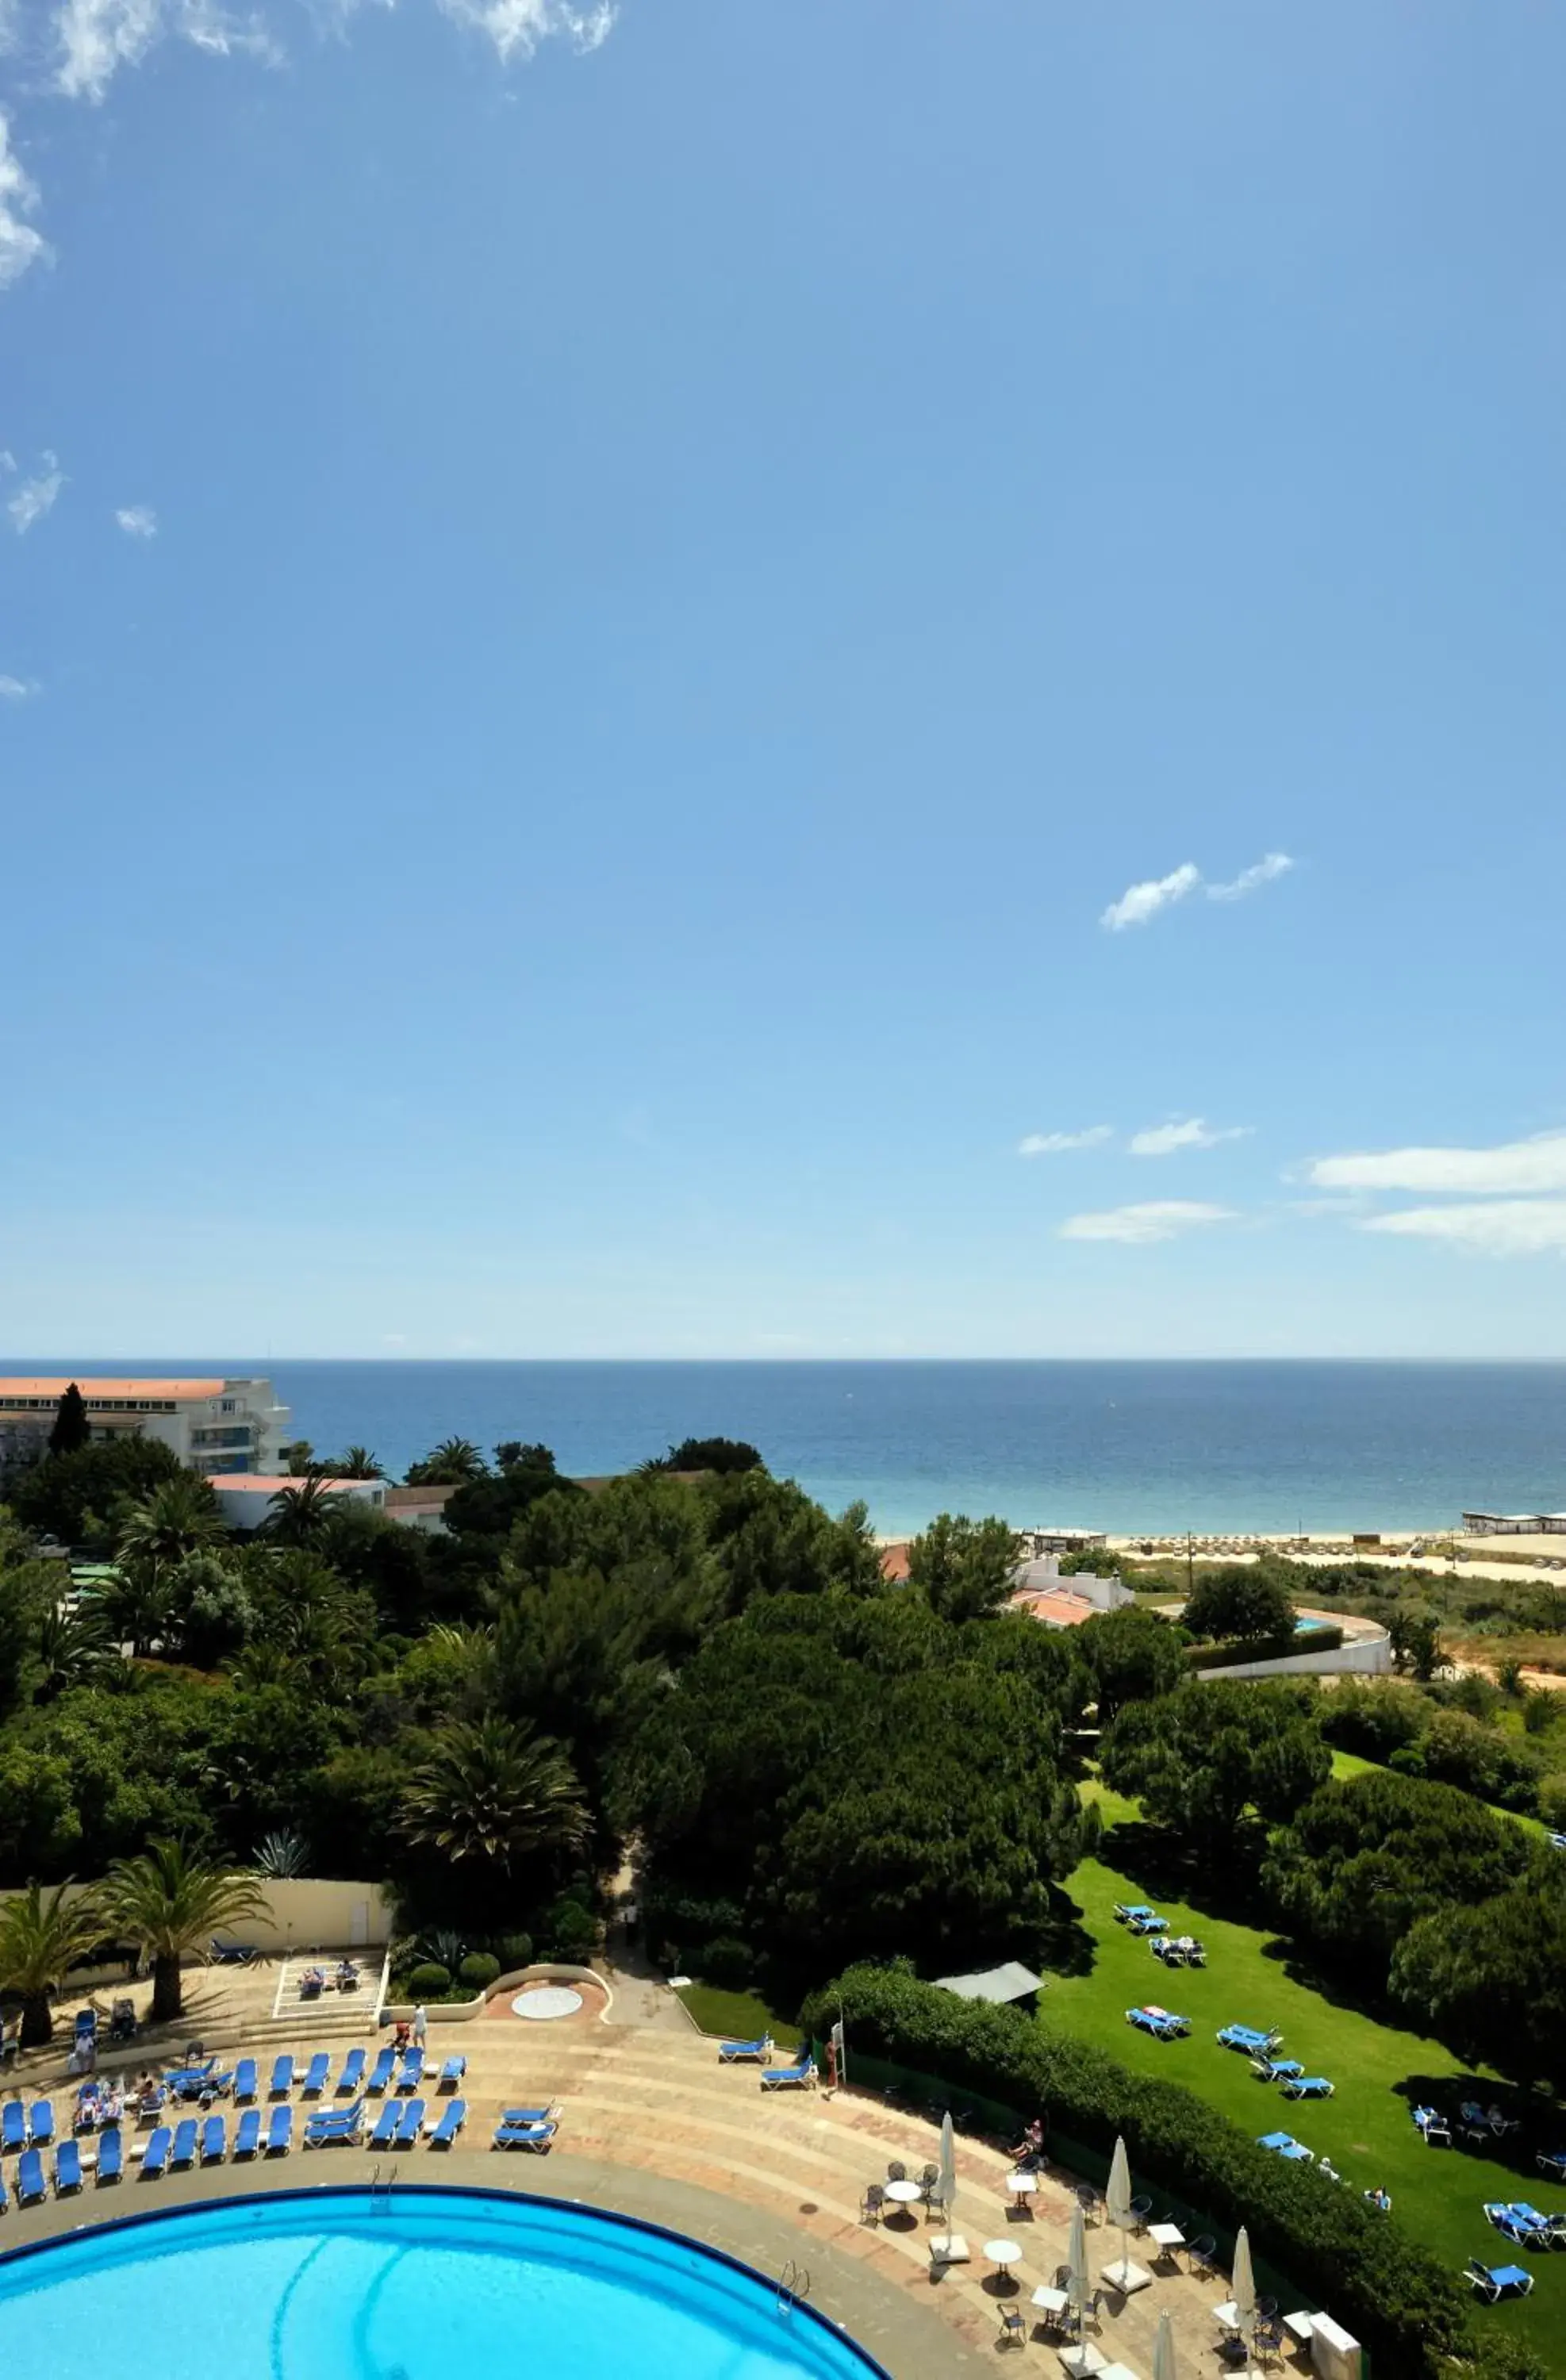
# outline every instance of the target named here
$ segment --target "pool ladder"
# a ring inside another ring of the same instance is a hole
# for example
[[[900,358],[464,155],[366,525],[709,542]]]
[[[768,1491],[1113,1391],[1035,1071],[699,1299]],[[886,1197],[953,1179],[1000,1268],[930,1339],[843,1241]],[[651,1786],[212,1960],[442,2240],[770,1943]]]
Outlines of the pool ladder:
[[[371,2211],[389,2211],[392,2192],[398,2176],[395,2164],[387,2169],[383,2180],[382,2165],[378,2161],[372,2169],[370,2190]]]
[[[787,2316],[796,2305],[803,2303],[809,2296],[811,2283],[809,2272],[791,2259],[784,2266],[779,2279],[777,2294],[777,2311],[781,2316]]]

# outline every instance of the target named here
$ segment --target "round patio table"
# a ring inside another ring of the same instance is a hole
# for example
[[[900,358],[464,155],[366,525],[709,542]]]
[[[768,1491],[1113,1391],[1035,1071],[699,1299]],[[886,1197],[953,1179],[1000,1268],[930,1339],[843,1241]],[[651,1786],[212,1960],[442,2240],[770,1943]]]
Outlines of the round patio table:
[[[891,2180],[884,2187],[884,2195],[887,2200],[897,2205],[908,2206],[917,2203],[923,2195],[921,2185],[913,2180]]]
[[[986,2259],[1000,2268],[1006,2268],[1021,2260],[1022,2249],[1016,2242],[1008,2239],[996,2239],[986,2243],[984,2252]]]

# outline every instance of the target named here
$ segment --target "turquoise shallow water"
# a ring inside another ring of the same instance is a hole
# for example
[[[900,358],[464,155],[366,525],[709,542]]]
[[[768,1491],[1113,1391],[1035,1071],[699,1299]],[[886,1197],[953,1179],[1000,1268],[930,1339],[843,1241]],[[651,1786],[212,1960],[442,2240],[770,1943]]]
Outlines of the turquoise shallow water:
[[[1566,1510],[1566,1365],[1370,1362],[574,1363],[298,1362],[202,1355],[85,1365],[55,1356],[6,1357],[0,1369],[18,1372],[264,1373],[293,1409],[296,1430],[325,1453],[363,1442],[396,1471],[447,1434],[469,1437],[487,1451],[504,1438],[549,1443],[564,1471],[592,1475],[627,1468],[687,1435],[723,1434],[753,1440],[776,1474],[794,1477],[834,1509],[862,1498],[882,1531],[917,1528],[941,1509],[1002,1515],[1015,1524],[1073,1524],[1117,1532],[1340,1530],[1454,1525],[1463,1509]]]
[[[388,2203],[358,2190],[320,2190],[227,2203],[85,2232],[0,2265],[0,2328],[7,2371],[91,2380],[127,2359],[168,2380],[470,2380],[474,2375],[525,2372],[535,2380],[885,2380],[879,2367],[807,2311],[779,2312],[775,2290],[754,2276],[673,2236],[549,2202],[397,2186]]]

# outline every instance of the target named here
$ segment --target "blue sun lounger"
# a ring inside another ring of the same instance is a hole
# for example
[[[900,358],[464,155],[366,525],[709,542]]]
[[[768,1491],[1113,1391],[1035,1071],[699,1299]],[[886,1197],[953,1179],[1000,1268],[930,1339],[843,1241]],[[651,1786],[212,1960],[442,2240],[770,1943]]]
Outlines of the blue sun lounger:
[[[329,2076],[331,2060],[328,2052],[316,2052],[311,2058],[302,2083],[302,2095],[318,2097],[324,2093]]]
[[[364,2103],[362,2099],[346,2109],[322,2109],[308,2116],[304,2135],[304,2144],[307,2148],[335,2144],[351,2144],[356,2141],[362,2123]]]
[[[1295,2076],[1283,2081],[1282,2095],[1291,2099],[1324,2099],[1333,2095],[1334,2086],[1329,2079],[1321,2076]]]
[[[1516,2245],[1536,2243],[1539,2231],[1539,2223],[1522,2220],[1511,2203],[1490,2202],[1485,2204],[1483,2211],[1487,2221]]]
[[[816,2082],[817,2070],[812,2058],[807,2057],[794,2065],[786,2068],[770,2068],[762,2071],[759,2080],[763,2091],[787,2087],[812,2087]]]
[[[175,2129],[170,2162],[170,2168],[188,2167],[195,2162],[198,2142],[198,2123],[195,2118],[185,2118],[178,2122]]]
[[[1286,2131],[1276,2131],[1258,2137],[1257,2144],[1293,2162],[1314,2162],[1313,2154]]]
[[[465,2077],[467,2066],[466,2056],[458,2054],[447,2058],[442,2065],[437,2086],[442,2091],[455,2089]]]
[[[384,2045],[378,2050],[368,2079],[367,2088],[370,2094],[379,2095],[388,2090],[396,2067],[398,2053],[389,2045]]]
[[[1220,2045],[1241,2051],[1255,2058],[1270,2056],[1270,2051],[1281,2044],[1283,2036],[1276,2031],[1265,2033],[1246,2025],[1232,2024],[1219,2031],[1216,2037]]]
[[[265,2155],[286,2155],[292,2146],[293,2113],[291,2106],[285,2104],[273,2108],[271,2112],[265,2137]]]
[[[225,1943],[212,1937],[210,1945],[211,1958],[218,1964],[243,1964],[250,1962],[259,1955],[257,1946],[238,1943]]]
[[[366,2052],[362,2046],[354,2046],[346,2055],[335,2086],[336,2095],[340,2097],[354,2097],[361,2093],[366,2065]]]
[[[401,2067],[397,2076],[395,2087],[398,2093],[405,2094],[417,2091],[422,2081],[425,2058],[424,2050],[416,2044],[404,2054]]]
[[[111,2126],[100,2135],[97,2153],[96,2180],[99,2185],[121,2180],[123,2172],[123,2148],[119,2128]]]
[[[17,2170],[16,2184],[18,2205],[25,2205],[42,2202],[47,2198],[47,2186],[42,2155],[36,2148],[30,2148],[21,2155]]]
[[[1504,2297],[1525,2296],[1532,2291],[1535,2276],[1524,2268],[1515,2265],[1489,2267],[1475,2259],[1469,2262],[1465,2274],[1475,2290],[1492,2303]]]
[[[55,2186],[56,2197],[67,2191],[80,2192],[82,2185],[82,2172],[79,2143],[73,2137],[62,2141],[55,2155]]]
[[[37,2147],[48,2146],[54,2142],[55,2128],[52,2101],[41,2100],[34,2103],[29,2113],[28,2127],[30,2145]]]
[[[241,2114],[237,2123],[233,2152],[235,2158],[252,2157],[257,2154],[260,2144],[262,2118],[261,2110],[253,2107],[247,2109]]]
[[[239,2058],[236,2068],[233,2095],[236,2104],[253,2102],[257,2096],[258,2083],[258,2069],[256,2060],[252,2056]]]
[[[523,2149],[540,2153],[547,2151],[559,2129],[555,2122],[549,2122],[521,2126],[504,2123],[498,2127],[493,2136],[493,2145],[499,2150]]]
[[[1135,1920],[1149,1918],[1155,1914],[1150,1904],[1114,1904],[1113,1914],[1118,1922],[1128,1924]]]
[[[276,2098],[285,2095],[292,2088],[295,2076],[295,2060],[291,2053],[281,2053],[274,2060],[268,2087],[270,2097]]]
[[[1548,2245],[1566,2247],[1566,2214],[1547,2215],[1525,2202],[1511,2202],[1511,2211],[1515,2219],[1525,2228],[1531,2239]]]
[[[18,2154],[27,2144],[26,2109],[20,2100],[6,2101],[0,2111],[0,2149],[8,2154]]]
[[[207,2117],[200,2128],[200,2161],[203,2166],[220,2163],[225,2158],[227,2148],[226,2124],[223,2115],[213,2113]]]
[[[1146,2032],[1161,2040],[1176,2039],[1190,2033],[1189,2020],[1149,2004],[1126,2010],[1126,2020],[1134,2028]]]
[[[3,2173],[0,2173],[0,2215],[8,2210],[9,2204],[9,2195],[6,2186]]]
[[[161,2178],[166,2169],[173,2139],[172,2131],[166,2124],[160,2124],[154,2128],[147,2142],[141,2163],[142,2178]]]
[[[394,2100],[388,2100],[380,2109],[368,2143],[373,2149],[388,2149],[394,2144],[401,2117],[401,2107]]]
[[[561,2110],[560,2102],[542,2107],[528,2108],[508,2108],[503,2110],[499,2120],[502,2127],[522,2129],[557,2122]]]
[[[747,2061],[765,2063],[769,2061],[774,2046],[771,2035],[763,2036],[745,2041],[725,2041],[719,2044],[718,2056],[721,2063],[731,2063]]]
[[[400,2104],[400,2118],[393,2144],[401,2148],[409,2148],[417,2143],[424,2118],[426,2103],[422,2097],[416,2096]]]
[[[438,2124],[429,2136],[430,2147],[448,2148],[453,2145],[465,2122],[467,2110],[465,2101],[458,2097],[448,2101],[443,2106]]]

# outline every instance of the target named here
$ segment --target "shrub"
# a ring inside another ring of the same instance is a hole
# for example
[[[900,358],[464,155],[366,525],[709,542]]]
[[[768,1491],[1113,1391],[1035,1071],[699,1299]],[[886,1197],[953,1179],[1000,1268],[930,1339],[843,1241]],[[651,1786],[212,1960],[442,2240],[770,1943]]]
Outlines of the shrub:
[[[741,1990],[747,1987],[753,1978],[755,1963],[753,1953],[745,1942],[734,1937],[717,1937],[692,1961],[701,1981],[717,1988]]]
[[[546,1929],[552,1942],[552,1955],[567,1962],[579,1963],[585,1961],[598,1946],[599,1931],[597,1919],[577,1900],[564,1899],[555,1904],[549,1915]]]
[[[1345,1678],[1321,1702],[1321,1733],[1330,1744],[1383,1765],[1393,1752],[1411,1742],[1428,1725],[1432,1710],[1428,1698],[1412,1685],[1391,1681],[1375,1683]]]
[[[1538,1790],[1538,1808],[1540,1816],[1548,1827],[1555,1830],[1566,1830],[1566,1775],[1554,1774],[1542,1779]]]
[[[1255,2251],[1321,2302],[1331,2302],[1386,2369],[1409,2376],[1438,2374],[1445,2357],[1471,2350],[1466,2301],[1456,2278],[1396,2228],[1369,2213],[1356,2194],[1264,2152],[1233,2124],[1182,2085],[1135,2075],[1095,2047],[1056,2034],[1014,2010],[965,2002],[905,1973],[860,1965],[807,2000],[801,2020],[808,2034],[822,2039],[842,2005],[850,2047],[896,2060],[949,2087],[998,2100],[1021,2115],[1048,2105],[1052,2128],[1107,2156],[1118,2133],[1124,2135],[1134,2168],[1232,2230],[1244,2223]]]
[[[524,1931],[501,1937],[497,1945],[500,1973],[511,1973],[525,1968],[532,1962],[534,1947],[532,1937]]]
[[[407,1975],[403,1987],[406,1997],[417,2002],[438,1999],[450,1989],[452,1979],[450,1970],[443,1965],[431,1961],[416,1966]]]
[[[458,1969],[458,1979],[476,1994],[484,1990],[497,1980],[502,1971],[500,1960],[489,1952],[474,1952],[463,1959]]]

